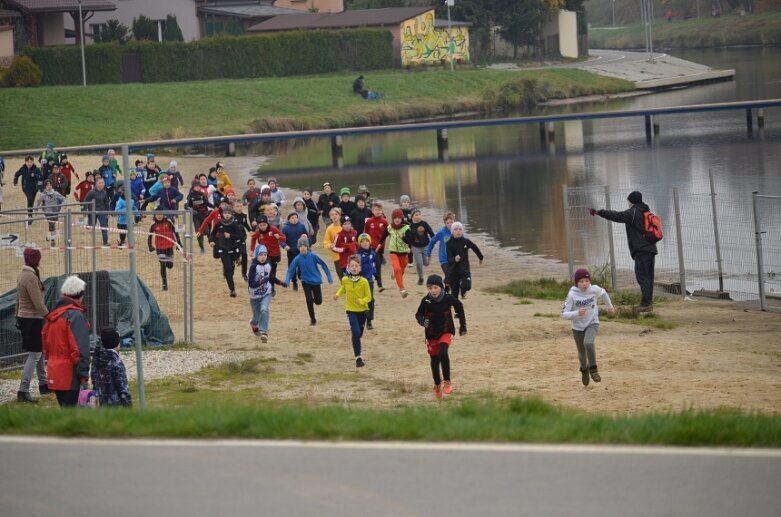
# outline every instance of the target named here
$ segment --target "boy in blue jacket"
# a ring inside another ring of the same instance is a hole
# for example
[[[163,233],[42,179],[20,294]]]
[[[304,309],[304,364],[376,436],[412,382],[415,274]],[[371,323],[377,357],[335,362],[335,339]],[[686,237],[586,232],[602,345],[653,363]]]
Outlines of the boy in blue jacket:
[[[450,289],[448,282],[450,275],[450,270],[448,266],[448,260],[446,247],[446,243],[452,237],[451,227],[455,220],[455,215],[451,212],[447,212],[443,217],[444,226],[437,231],[428,244],[426,248],[426,255],[430,257],[436,244],[439,243],[439,249],[438,256],[440,264],[444,274],[445,284],[445,291],[449,293]]]
[[[299,220],[298,212],[294,211],[287,216],[287,222],[281,228],[282,233],[284,234],[288,243],[297,243],[302,236],[308,237],[308,232],[304,223]],[[292,262],[300,253],[297,247],[291,245],[286,249],[288,264],[288,269],[290,269]],[[298,290],[298,275],[292,277],[292,284],[294,292]]]
[[[333,284],[333,278],[326,263],[317,255],[310,250],[310,245],[308,237],[303,237],[298,240],[297,246],[300,253],[294,258],[289,267],[286,275],[285,282],[289,283],[296,274],[300,277],[302,286],[305,296],[308,311],[310,318],[310,325],[314,326],[317,322],[315,316],[314,305],[322,305],[322,293],[321,289],[322,279],[322,275],[318,269],[318,265],[325,273],[329,284]]]
[[[359,248],[357,253],[361,259],[361,275],[365,277],[369,283],[370,289],[372,296],[372,300],[369,304],[369,310],[367,316],[366,329],[373,330],[373,324],[375,305],[375,301],[373,293],[374,280],[377,275],[376,266],[377,254],[372,248],[371,236],[366,233],[362,233],[358,238],[358,244]]]

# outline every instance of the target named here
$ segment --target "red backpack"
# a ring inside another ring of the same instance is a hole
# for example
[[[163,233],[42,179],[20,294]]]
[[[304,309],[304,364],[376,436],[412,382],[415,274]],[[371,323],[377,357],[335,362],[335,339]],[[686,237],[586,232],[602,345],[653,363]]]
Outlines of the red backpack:
[[[646,240],[651,243],[655,243],[663,239],[662,223],[660,217],[653,213],[650,210],[643,213],[644,217],[643,224],[644,222],[643,235]]]

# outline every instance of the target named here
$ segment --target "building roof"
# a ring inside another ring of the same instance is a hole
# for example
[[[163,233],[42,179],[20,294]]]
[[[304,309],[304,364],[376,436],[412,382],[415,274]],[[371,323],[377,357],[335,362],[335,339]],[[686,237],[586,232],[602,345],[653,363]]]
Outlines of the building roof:
[[[392,8],[344,11],[340,13],[304,13],[278,16],[253,26],[246,30],[250,32],[257,32],[302,29],[338,28],[351,27],[382,26],[397,25],[404,21],[434,9],[431,7],[406,7],[404,8]]]
[[[303,12],[292,9],[275,7],[271,5],[256,5],[224,6],[200,6],[197,11],[205,13],[246,19],[257,18],[265,18],[291,14],[298,14]]]
[[[77,11],[79,7],[79,0],[5,0],[5,4],[9,7],[16,8],[25,13],[30,14],[52,12],[64,12]],[[108,0],[82,0],[81,5],[83,11],[111,11],[116,10],[116,5],[112,2]]]
[[[448,20],[435,19],[434,24],[434,28],[444,29],[448,27]],[[453,27],[472,27],[472,22],[455,21],[454,20],[449,23]]]
[[[17,11],[10,10],[4,9],[0,9],[0,19],[9,18],[17,18],[21,16],[19,12]]]
[[[11,25],[0,25],[0,32],[10,31],[13,30],[14,27]]]

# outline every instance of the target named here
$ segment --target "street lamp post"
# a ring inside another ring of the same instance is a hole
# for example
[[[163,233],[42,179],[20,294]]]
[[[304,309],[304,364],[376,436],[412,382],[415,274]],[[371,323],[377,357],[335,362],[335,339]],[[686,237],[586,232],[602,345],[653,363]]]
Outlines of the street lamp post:
[[[612,20],[612,26],[615,26],[615,0],[612,0],[611,4]]]
[[[454,6],[454,0],[446,0],[448,20],[448,52],[450,63],[451,73],[454,69],[453,56],[453,48],[454,44],[452,36],[452,26],[450,10],[451,7]]]
[[[79,27],[80,40],[81,52],[82,74],[83,82],[83,86],[86,87],[86,68],[85,61],[84,38],[84,33],[83,35],[84,28],[82,10],[82,0],[78,0],[79,8],[79,21],[78,19]]]

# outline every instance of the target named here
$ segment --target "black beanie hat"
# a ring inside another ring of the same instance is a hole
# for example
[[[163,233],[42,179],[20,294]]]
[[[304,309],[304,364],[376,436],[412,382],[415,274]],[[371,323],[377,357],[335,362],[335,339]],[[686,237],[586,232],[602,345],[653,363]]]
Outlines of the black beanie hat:
[[[108,349],[113,349],[120,345],[120,337],[118,331],[114,328],[105,328],[101,330],[100,337],[103,348]]]
[[[427,287],[429,286],[436,285],[443,289],[444,289],[444,284],[443,280],[440,276],[436,274],[431,274],[427,279],[426,283]]]
[[[629,195],[627,199],[627,200],[633,204],[636,204],[642,202],[642,196],[641,192],[637,191],[632,191]]]

